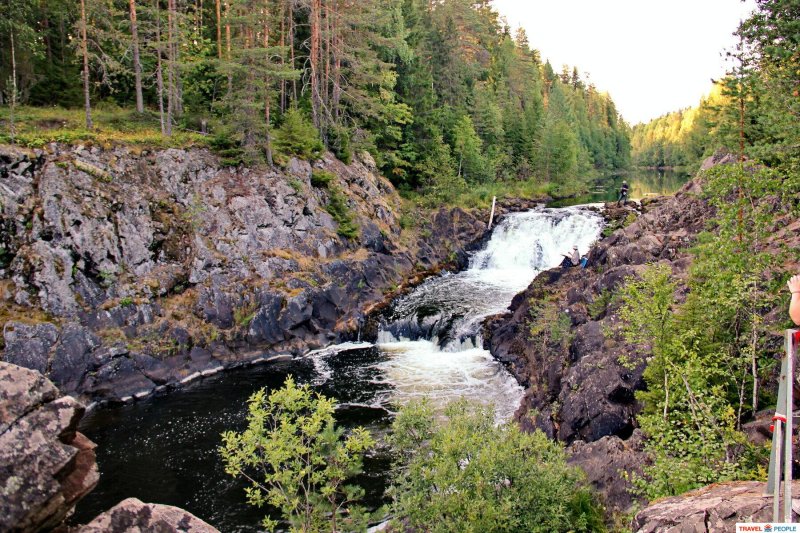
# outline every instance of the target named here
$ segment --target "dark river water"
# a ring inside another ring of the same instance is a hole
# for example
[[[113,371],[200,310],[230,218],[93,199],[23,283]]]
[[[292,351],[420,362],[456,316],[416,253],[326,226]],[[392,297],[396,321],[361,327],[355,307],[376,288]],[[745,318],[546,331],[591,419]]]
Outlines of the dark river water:
[[[605,177],[598,183],[592,186],[588,194],[566,199],[559,200],[547,205],[554,207],[616,201],[623,180],[627,181],[630,187],[629,192],[629,200],[639,200],[649,197],[674,194],[690,178],[690,174],[685,171],[666,169],[634,169],[623,175]]]
[[[509,419],[518,406],[524,392],[509,373],[483,349],[479,331],[483,318],[506,309],[514,295],[524,289],[539,271],[555,266],[574,244],[583,252],[597,239],[602,226],[601,216],[580,206],[555,209],[541,209],[507,216],[496,228],[484,249],[474,253],[466,271],[434,277],[399,299],[388,309],[377,339],[362,343],[339,345],[290,362],[249,367],[224,372],[193,383],[180,390],[123,405],[94,409],[83,421],[81,430],[97,444],[97,460],[101,474],[100,485],[78,505],[73,523],[83,523],[127,497],[182,507],[225,532],[256,531],[265,511],[247,506],[241,484],[225,474],[217,451],[222,431],[244,429],[247,397],[260,388],[279,388],[289,374],[340,402],[337,419],[348,428],[363,424],[379,438],[389,429],[392,413],[411,398],[427,397],[438,408],[461,396],[494,405],[497,420]],[[358,480],[367,490],[367,506],[376,507],[383,503],[390,457],[381,447],[367,458],[364,475]]]

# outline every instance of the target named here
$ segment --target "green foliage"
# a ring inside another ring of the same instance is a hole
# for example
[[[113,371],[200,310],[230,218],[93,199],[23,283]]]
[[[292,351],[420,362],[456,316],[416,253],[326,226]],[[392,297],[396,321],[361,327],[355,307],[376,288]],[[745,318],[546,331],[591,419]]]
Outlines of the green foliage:
[[[529,303],[529,314],[530,318],[529,331],[529,337],[532,342],[539,342],[544,350],[550,345],[558,345],[564,350],[571,341],[573,334],[571,317],[566,311],[562,310],[556,301],[531,299]]]
[[[675,286],[666,267],[654,266],[645,271],[639,280],[630,280],[622,290],[623,306],[620,313],[625,322],[626,340],[648,348],[652,355],[644,375],[648,388],[636,394],[645,406],[638,423],[648,437],[647,448],[654,462],[637,483],[641,491],[649,498],[675,494],[715,481],[757,478],[763,475],[759,451],[747,442],[740,429],[747,415],[756,412],[764,392],[761,384],[772,374],[774,361],[769,349],[772,328],[765,320],[778,303],[777,292],[782,280],[773,275],[783,258],[765,248],[766,238],[776,230],[776,221],[790,204],[780,198],[796,194],[796,184],[761,166],[739,164],[716,167],[705,174],[704,193],[716,212],[710,231],[699,237],[685,301],[679,306],[674,299]]]
[[[361,472],[363,455],[376,443],[366,430],[357,427],[345,435],[342,429],[336,427],[334,418],[335,402],[311,391],[308,385],[297,386],[292,378],[288,377],[283,387],[268,394],[264,388],[254,393],[248,401],[247,428],[240,433],[229,431],[222,434],[223,445],[218,449],[225,463],[225,473],[235,477],[243,477],[249,482],[246,491],[248,503],[260,507],[266,504],[278,509],[291,526],[291,531],[315,532],[320,531],[355,531],[365,529],[367,514],[355,504],[363,495],[363,490],[346,482]],[[262,523],[267,530],[272,530],[279,524],[267,516]]]
[[[282,124],[274,133],[275,139],[274,143],[277,151],[288,156],[294,156],[308,160],[318,157],[324,148],[319,136],[318,131],[302,111],[292,108],[285,113]]]
[[[347,200],[344,194],[337,188],[329,188],[329,201],[326,207],[327,212],[332,216],[339,226],[337,231],[339,235],[348,239],[354,239],[358,237],[360,229],[353,216],[347,204]]]
[[[319,188],[328,188],[330,183],[335,180],[335,175],[328,171],[320,169],[312,169],[311,180],[311,186]]]
[[[244,159],[244,152],[241,147],[240,142],[233,133],[225,128],[220,128],[209,140],[209,147],[218,155],[223,166],[229,166],[234,167],[243,163]]]
[[[436,420],[427,403],[412,403],[402,409],[393,423],[392,443],[398,455],[397,477],[391,490],[396,518],[407,529],[435,532],[465,531],[470,532],[518,531],[535,532],[572,531],[604,531],[602,516],[578,469],[568,466],[563,449],[540,432],[523,433],[513,421],[496,426],[491,408],[460,401],[447,407],[444,420]]]
[[[600,320],[607,312],[608,308],[617,297],[613,290],[602,289],[599,295],[594,298],[586,307],[590,317],[594,320]]]

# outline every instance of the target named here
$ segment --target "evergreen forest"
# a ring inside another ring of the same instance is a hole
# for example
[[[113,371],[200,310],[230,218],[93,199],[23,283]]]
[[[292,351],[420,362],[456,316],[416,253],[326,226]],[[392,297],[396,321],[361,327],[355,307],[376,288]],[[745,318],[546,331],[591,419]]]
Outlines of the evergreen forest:
[[[629,164],[630,132],[610,97],[582,77],[577,67],[556,69],[541,58],[522,29],[512,30],[492,8],[490,1],[372,0],[99,0],[30,2],[26,0],[8,0],[0,27],[0,86],[4,106],[56,106],[85,110],[85,137],[94,128],[93,113],[121,108],[132,113],[116,120],[116,127],[149,121],[165,137],[187,132],[210,132],[208,142],[234,163],[283,163],[288,155],[312,156],[319,141],[346,163],[355,151],[370,151],[384,174],[400,189],[423,191],[444,200],[464,186],[534,178],[537,183],[569,191],[597,172],[624,168]],[[3,138],[33,145],[56,139],[40,126],[26,137],[11,112]]]

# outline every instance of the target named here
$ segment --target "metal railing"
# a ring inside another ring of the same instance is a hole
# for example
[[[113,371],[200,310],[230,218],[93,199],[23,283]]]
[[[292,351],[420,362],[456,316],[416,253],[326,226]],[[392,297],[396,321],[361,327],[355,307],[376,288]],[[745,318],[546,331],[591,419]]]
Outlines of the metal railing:
[[[785,338],[785,352],[781,365],[778,393],[778,399],[773,422],[774,427],[767,485],[765,495],[773,495],[773,522],[792,523],[792,470],[793,448],[792,444],[793,426],[793,409],[794,357],[797,345],[800,340],[800,330],[787,330]],[[780,505],[781,481],[783,481],[783,516],[780,512]],[[783,473],[781,468],[783,462]]]

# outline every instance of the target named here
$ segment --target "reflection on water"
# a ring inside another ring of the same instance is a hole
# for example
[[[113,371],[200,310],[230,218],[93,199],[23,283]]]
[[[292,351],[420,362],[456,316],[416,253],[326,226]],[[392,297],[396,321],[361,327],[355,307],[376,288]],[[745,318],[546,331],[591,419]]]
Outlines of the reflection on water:
[[[630,200],[640,200],[647,197],[675,194],[692,176],[688,172],[669,169],[635,169],[624,175],[603,177],[601,181],[592,186],[589,194],[573,198],[558,200],[548,205],[555,207],[562,207],[572,205],[617,201],[619,190],[623,180],[627,181],[630,187],[629,196]]]

